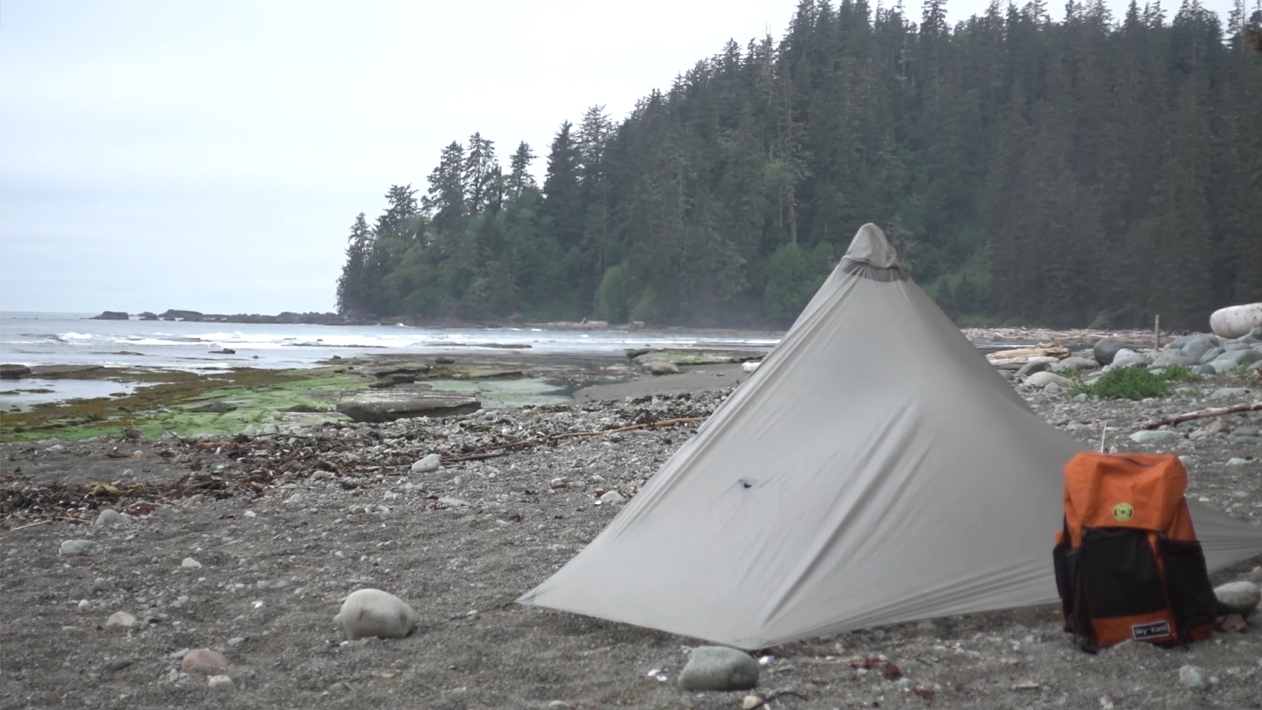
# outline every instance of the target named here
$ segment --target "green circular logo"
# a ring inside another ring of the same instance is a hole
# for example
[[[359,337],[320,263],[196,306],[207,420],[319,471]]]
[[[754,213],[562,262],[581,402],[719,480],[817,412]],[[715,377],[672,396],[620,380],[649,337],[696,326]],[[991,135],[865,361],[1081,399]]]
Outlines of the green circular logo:
[[[1115,519],[1120,522],[1127,522],[1134,516],[1134,508],[1129,503],[1119,503],[1113,507],[1112,514]]]

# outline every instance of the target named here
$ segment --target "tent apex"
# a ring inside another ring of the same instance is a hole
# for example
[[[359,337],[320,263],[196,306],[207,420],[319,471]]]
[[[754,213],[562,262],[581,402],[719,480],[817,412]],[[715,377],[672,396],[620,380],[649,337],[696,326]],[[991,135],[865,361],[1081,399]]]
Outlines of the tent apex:
[[[844,257],[847,260],[883,269],[889,269],[901,266],[895,249],[889,242],[884,233],[876,224],[869,222],[860,227]]]

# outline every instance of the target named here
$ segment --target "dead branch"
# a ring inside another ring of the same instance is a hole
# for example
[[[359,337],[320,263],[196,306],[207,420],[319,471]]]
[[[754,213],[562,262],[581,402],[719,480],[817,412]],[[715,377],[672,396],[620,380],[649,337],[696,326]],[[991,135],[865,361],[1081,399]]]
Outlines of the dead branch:
[[[1254,402],[1227,407],[1206,409],[1154,420],[1143,425],[1143,429],[1155,429],[1164,425],[1173,425],[1188,421],[1211,417],[1220,416],[1251,411],[1262,411],[1262,402]]]
[[[689,417],[663,420],[651,423],[631,425],[612,429],[562,433],[548,436],[526,439],[483,447],[457,457],[452,457],[448,461],[457,462],[482,460],[500,455],[506,449],[532,447],[564,439],[597,436],[636,430],[669,428],[704,421],[706,417]]]

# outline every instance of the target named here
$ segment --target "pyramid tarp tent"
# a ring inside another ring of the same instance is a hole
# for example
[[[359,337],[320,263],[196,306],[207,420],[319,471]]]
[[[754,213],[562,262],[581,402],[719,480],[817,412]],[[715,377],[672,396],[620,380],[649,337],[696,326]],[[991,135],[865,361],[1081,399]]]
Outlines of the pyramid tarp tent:
[[[585,549],[518,602],[622,622],[751,650],[857,628],[1057,601],[1051,552],[1062,514],[1063,465],[1085,447],[1040,418],[933,302],[907,277],[880,229],[870,223],[860,229],[843,259],[772,353]],[[1213,570],[1262,553],[1262,528],[1193,503],[1191,515]]]

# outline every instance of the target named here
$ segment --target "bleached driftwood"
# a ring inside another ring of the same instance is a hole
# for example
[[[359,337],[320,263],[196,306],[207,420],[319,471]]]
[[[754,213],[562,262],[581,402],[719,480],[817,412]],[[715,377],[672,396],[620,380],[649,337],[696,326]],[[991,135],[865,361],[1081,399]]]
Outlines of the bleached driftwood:
[[[1188,421],[1212,417],[1252,411],[1262,411],[1262,402],[1253,402],[1234,406],[1201,410],[1159,419],[1146,423],[1142,428],[1147,429],[1155,429],[1164,425],[1173,425]]]

